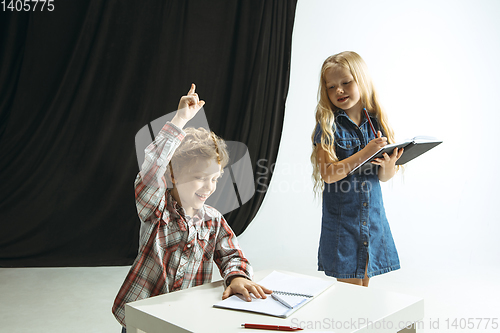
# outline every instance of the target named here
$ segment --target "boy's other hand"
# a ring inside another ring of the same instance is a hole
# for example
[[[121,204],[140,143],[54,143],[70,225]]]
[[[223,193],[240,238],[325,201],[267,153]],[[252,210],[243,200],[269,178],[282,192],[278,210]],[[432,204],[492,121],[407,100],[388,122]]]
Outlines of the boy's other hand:
[[[179,102],[178,108],[177,112],[172,121],[173,123],[181,128],[183,128],[188,121],[191,120],[204,105],[206,103],[202,100],[200,100],[198,95],[195,91],[196,87],[194,83],[191,86],[191,87],[186,96],[182,96]]]
[[[222,296],[222,299],[225,299],[234,294],[241,294],[247,301],[251,301],[250,293],[254,295],[254,297],[263,299],[267,298],[266,294],[271,294],[272,290],[266,288],[258,284],[243,277],[236,277],[231,280],[230,285],[226,288]]]

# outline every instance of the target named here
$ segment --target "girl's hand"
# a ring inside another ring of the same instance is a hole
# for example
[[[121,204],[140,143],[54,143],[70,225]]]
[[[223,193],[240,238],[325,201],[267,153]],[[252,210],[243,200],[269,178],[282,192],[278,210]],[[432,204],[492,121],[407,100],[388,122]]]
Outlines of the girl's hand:
[[[396,174],[396,169],[395,165],[397,160],[403,155],[404,149],[395,148],[391,156],[386,153],[383,154],[383,158],[379,158],[375,159],[372,163],[380,166],[378,172],[378,176],[379,180],[384,182],[392,178]]]
[[[266,294],[271,294],[272,290],[266,288],[252,281],[240,276],[237,276],[231,280],[230,284],[225,290],[221,299],[225,299],[234,294],[241,294],[247,301],[251,301],[250,293],[252,293],[256,298],[263,299],[267,298]]]
[[[382,137],[382,133],[378,130],[378,137],[374,139],[373,139],[363,148],[368,150],[370,156],[374,154],[382,148],[387,145],[387,139],[386,137]]]
[[[186,96],[182,96],[179,102],[178,108],[177,112],[172,121],[174,124],[181,128],[183,128],[188,121],[192,119],[203,106],[206,103],[202,100],[200,100],[198,95],[195,91],[196,87],[193,83],[191,87]]]
[[[373,164],[378,165],[383,169],[388,168],[394,168],[397,160],[402,156],[404,150],[403,148],[399,150],[397,149],[399,148],[395,148],[393,151],[392,155],[390,156],[386,153],[383,154],[383,158],[377,158],[372,161]]]

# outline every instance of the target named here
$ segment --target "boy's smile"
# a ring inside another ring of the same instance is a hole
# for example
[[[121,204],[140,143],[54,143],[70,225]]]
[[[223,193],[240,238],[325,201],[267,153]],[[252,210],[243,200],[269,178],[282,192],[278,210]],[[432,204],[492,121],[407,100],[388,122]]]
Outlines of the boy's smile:
[[[187,215],[192,216],[202,207],[205,202],[216,189],[217,182],[221,175],[221,166],[214,160],[196,160],[195,166],[179,171],[177,175],[174,174],[174,179],[175,183],[172,191],[172,195],[177,202],[183,207]]]

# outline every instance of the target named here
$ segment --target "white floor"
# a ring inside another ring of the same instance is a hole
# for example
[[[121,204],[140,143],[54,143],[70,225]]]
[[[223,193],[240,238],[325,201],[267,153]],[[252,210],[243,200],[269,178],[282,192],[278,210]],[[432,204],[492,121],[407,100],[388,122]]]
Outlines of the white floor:
[[[111,314],[112,303],[129,267],[99,267],[95,268],[0,268],[0,332],[10,333],[39,332],[64,333],[96,332],[120,333],[120,326]],[[425,299],[425,315],[420,332],[500,332],[500,327],[496,330],[485,328],[485,321],[481,322],[481,327],[477,327],[479,321],[475,318],[500,318],[500,293],[496,282],[500,274],[500,269],[483,268],[465,269],[461,273],[446,272],[427,267],[419,271],[414,272],[404,269],[371,279],[370,287],[421,296]],[[460,322],[462,318],[462,328],[470,317],[476,329],[460,329]],[[456,328],[452,326],[454,319],[458,319]],[[322,274],[318,272],[308,272],[312,275]]]
[[[0,332],[31,333],[37,332],[68,333],[91,332],[100,333],[108,332],[120,333],[121,325],[116,321],[111,312],[112,303],[130,267],[98,267],[95,268],[0,268]]]

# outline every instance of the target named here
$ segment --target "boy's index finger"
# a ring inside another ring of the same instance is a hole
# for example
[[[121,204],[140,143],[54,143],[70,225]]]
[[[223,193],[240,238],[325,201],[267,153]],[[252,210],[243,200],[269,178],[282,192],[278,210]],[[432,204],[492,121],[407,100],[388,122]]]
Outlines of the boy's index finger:
[[[189,91],[188,90],[188,95],[191,94],[193,94],[195,91],[196,87],[194,83],[193,82]]]

